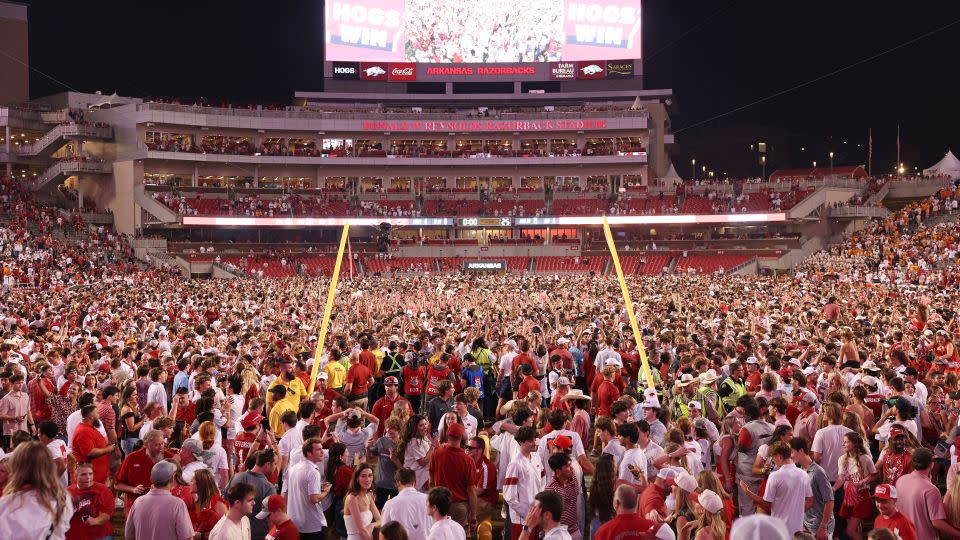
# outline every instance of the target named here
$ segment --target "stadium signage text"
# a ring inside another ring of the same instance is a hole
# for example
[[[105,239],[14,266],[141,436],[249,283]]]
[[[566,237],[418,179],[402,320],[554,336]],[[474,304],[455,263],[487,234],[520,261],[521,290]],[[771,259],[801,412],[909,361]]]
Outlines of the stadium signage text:
[[[607,129],[607,123],[606,119],[584,120],[545,120],[523,121],[387,121],[361,120],[361,130],[366,131],[526,131],[559,130]]]
[[[464,271],[504,271],[506,268],[506,263],[503,261],[464,261]]]

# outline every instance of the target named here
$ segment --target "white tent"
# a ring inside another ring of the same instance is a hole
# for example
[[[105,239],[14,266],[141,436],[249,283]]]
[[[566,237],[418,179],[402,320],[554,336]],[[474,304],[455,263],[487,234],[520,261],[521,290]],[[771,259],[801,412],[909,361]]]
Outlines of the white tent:
[[[923,174],[926,176],[946,176],[952,178],[960,178],[960,160],[949,150],[944,157],[937,163],[929,168],[923,170]]]
[[[678,185],[683,182],[682,178],[678,174],[674,166],[671,161],[671,163],[667,173],[661,180],[662,185],[666,187],[674,187]]]
[[[109,96],[105,96],[96,102],[89,105],[89,109],[99,109],[110,108],[114,106],[121,105],[126,103],[126,101],[119,97],[116,92]]]

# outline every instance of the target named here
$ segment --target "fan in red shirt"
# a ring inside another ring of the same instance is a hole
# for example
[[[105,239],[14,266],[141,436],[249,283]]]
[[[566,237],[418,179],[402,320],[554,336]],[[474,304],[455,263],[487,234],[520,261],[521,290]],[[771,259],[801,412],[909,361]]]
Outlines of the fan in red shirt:
[[[237,434],[234,440],[234,449],[237,455],[237,467],[238,471],[244,470],[244,464],[248,455],[263,446],[262,443],[268,432],[258,429],[264,418],[255,411],[249,411],[240,421],[243,431]]]
[[[125,516],[129,511],[135,500],[150,490],[151,484],[150,474],[153,466],[158,462],[174,456],[175,452],[164,448],[165,443],[163,433],[158,430],[151,430],[143,436],[144,443],[142,448],[127,455],[121,465],[115,479],[115,489],[124,493],[124,504]]]
[[[373,377],[372,371],[359,361],[358,356],[351,356],[351,366],[347,372],[345,380],[344,393],[350,401],[358,401],[366,400],[369,385],[372,381]],[[366,403],[364,401],[363,408],[365,409]]]
[[[636,490],[631,485],[620,485],[614,495],[613,505],[617,515],[612,519],[603,524],[594,535],[594,540],[655,540],[662,537],[673,537],[672,530],[669,536],[659,536],[658,533],[662,527],[670,528],[668,524],[649,520],[637,513],[638,507],[638,496]]]
[[[93,467],[88,463],[79,463],[75,469],[75,483],[67,487],[71,497],[74,510],[66,536],[66,540],[82,540],[103,538],[109,536],[113,533],[113,526],[112,519],[115,508],[115,498],[111,490],[105,484],[93,481]]]
[[[889,484],[880,484],[875,488],[874,495],[876,506],[879,512],[874,523],[874,528],[884,528],[897,532],[901,540],[917,540],[917,535],[914,524],[909,518],[897,509],[897,491],[895,487]]]
[[[299,532],[296,526],[286,513],[286,502],[282,495],[275,494],[266,497],[262,503],[262,511],[256,515],[257,519],[264,520],[270,526],[268,537],[274,540],[299,540],[300,536]]]
[[[53,380],[53,369],[49,364],[43,363],[37,367],[40,374],[38,377],[30,381],[28,385],[28,392],[31,405],[31,411],[35,424],[39,425],[42,421],[48,421],[52,419],[52,412],[45,397],[48,394],[57,392],[57,388]]]
[[[401,403],[408,407],[410,406],[409,402],[404,398],[398,394],[399,381],[396,377],[390,376],[384,379],[384,386],[385,394],[373,406],[370,413],[381,420],[378,426],[377,437],[382,437],[385,430],[386,421],[392,413],[396,404]]]
[[[524,399],[530,391],[539,391],[541,387],[540,382],[537,378],[532,375],[532,370],[528,364],[521,364],[518,372],[524,376],[518,387],[516,397],[518,399]]]
[[[447,443],[439,447],[434,453],[429,465],[431,482],[433,487],[444,487],[450,490],[452,503],[449,515],[455,522],[464,523],[468,520],[474,521],[476,517],[477,487],[475,464],[472,458],[467,455],[460,445],[465,433],[463,425],[457,423],[453,423],[446,427]]]
[[[616,385],[612,382],[618,371],[616,367],[611,365],[604,368],[602,373],[603,379],[598,386],[595,394],[597,406],[597,412],[598,416],[605,416],[609,417],[611,413],[611,405],[620,398],[620,392]]]
[[[97,430],[100,424],[95,405],[87,405],[81,409],[82,420],[75,430],[72,442],[72,452],[77,462],[89,462],[93,464],[94,482],[106,483],[109,473],[110,456],[116,449],[116,444],[107,444],[106,438]]]

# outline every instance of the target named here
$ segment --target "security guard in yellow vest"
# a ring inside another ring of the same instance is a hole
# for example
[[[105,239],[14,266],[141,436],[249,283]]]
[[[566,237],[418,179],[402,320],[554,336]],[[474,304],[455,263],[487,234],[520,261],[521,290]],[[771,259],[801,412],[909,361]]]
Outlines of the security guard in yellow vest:
[[[737,401],[741,396],[746,395],[746,391],[743,368],[739,362],[732,362],[729,367],[730,375],[721,382],[718,392],[720,397],[721,409],[721,417],[732,411],[736,406]]]

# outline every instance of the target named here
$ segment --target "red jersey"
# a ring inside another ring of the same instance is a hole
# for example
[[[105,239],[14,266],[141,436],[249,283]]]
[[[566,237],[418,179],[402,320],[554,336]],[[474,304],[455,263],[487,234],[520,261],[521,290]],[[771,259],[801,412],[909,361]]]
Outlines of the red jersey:
[[[113,534],[113,524],[111,519],[100,525],[94,526],[86,524],[89,520],[97,517],[102,514],[113,515],[115,508],[115,498],[111,490],[101,483],[95,482],[88,489],[82,489],[75,483],[67,487],[72,500],[74,512],[70,520],[70,526],[65,536],[66,540],[91,540],[105,537]]]
[[[620,398],[620,391],[613,383],[603,378],[598,387],[596,392],[597,400],[597,415],[604,416],[610,417],[612,404]]]
[[[410,407],[409,403],[404,397],[397,395],[393,400],[386,395],[383,395],[373,406],[370,413],[380,419],[379,425],[378,426],[377,437],[381,437],[385,431],[385,427],[386,421],[393,411],[394,407],[397,402],[406,402],[409,409]]]
[[[528,375],[519,384],[516,397],[519,399],[524,399],[530,391],[539,391],[541,387],[539,379],[538,381],[534,376]]]
[[[345,384],[352,384],[350,392],[351,396],[364,395],[368,392],[369,381],[372,376],[372,372],[364,365],[358,362],[350,367],[346,375]]]
[[[116,476],[115,481],[121,483],[134,487],[139,486],[143,486],[145,490],[144,493],[149,492],[152,483],[150,477],[151,470],[155,463],[147,454],[145,447],[131,453],[124,459]],[[134,502],[140,495],[124,493],[124,505],[125,516],[128,514]],[[168,449],[164,449],[164,458],[170,458],[174,456],[174,453]]]
[[[479,461],[475,461],[475,467],[474,465],[478,499],[483,500],[492,505],[496,505],[498,501],[499,495],[497,488],[497,477],[498,473],[497,469],[487,457],[481,454]]]
[[[81,422],[77,427],[74,434],[72,442],[72,453],[78,463],[84,461],[89,462],[93,465],[94,479],[95,482],[105,483],[109,475],[110,453],[103,454],[94,458],[89,457],[90,452],[107,446],[106,438],[95,428],[86,423]]]
[[[256,436],[255,432],[242,431],[237,433],[234,442],[234,450],[237,455],[237,470],[241,471],[245,470],[244,463],[249,454],[251,447],[256,440]]]
[[[896,530],[901,540],[917,540],[917,534],[913,522],[901,512],[898,512],[888,518],[881,515],[877,516],[874,523],[874,528],[885,528],[894,531]]]
[[[369,350],[364,349],[360,352],[358,356],[358,362],[362,364],[368,368],[371,372],[371,373],[375,371],[376,367],[376,358],[374,354]]]
[[[429,466],[432,485],[446,487],[451,491],[452,496],[451,501],[454,503],[467,501],[469,488],[477,484],[476,477],[475,464],[460,446],[452,446],[448,443],[438,448],[434,453]]]
[[[435,364],[427,370],[425,393],[429,396],[437,396],[439,393],[438,386],[440,381],[448,379],[451,372],[451,370],[448,365],[441,369],[437,367],[439,365]]]
[[[425,377],[425,371],[423,367],[419,367],[415,370],[408,366],[403,366],[402,374],[404,389],[404,395],[413,396],[418,396],[422,394],[423,390],[423,380]]]
[[[638,514],[622,514],[615,517],[601,526],[594,535],[594,540],[630,540],[634,539],[641,540],[655,540],[657,532],[664,524],[646,519]]]
[[[299,540],[300,536],[298,529],[291,519],[288,520],[278,525],[272,526],[269,531],[268,536],[276,540]]]

